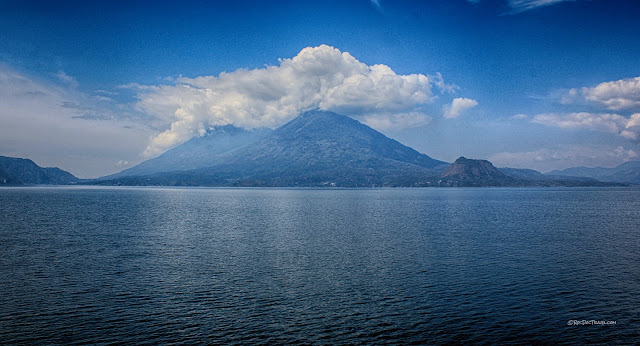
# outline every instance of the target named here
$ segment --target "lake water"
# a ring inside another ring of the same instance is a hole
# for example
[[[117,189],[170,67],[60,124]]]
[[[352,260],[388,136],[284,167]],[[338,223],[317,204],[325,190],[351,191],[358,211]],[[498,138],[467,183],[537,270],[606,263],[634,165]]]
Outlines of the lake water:
[[[640,190],[635,188],[539,188],[311,189],[238,189],[36,187],[0,189],[0,344],[33,343],[91,343],[354,344],[522,343],[535,342],[585,343],[640,342]],[[609,325],[567,325],[573,321],[616,321]]]

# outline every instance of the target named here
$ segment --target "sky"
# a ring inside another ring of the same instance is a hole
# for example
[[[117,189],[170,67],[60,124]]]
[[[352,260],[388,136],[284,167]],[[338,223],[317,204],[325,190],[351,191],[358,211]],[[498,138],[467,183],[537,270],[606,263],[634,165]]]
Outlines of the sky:
[[[244,128],[278,127],[308,109],[322,109],[348,115],[429,156],[452,163],[459,156],[492,161],[498,167],[534,168],[543,172],[577,166],[614,166],[630,160],[640,160],[640,37],[637,26],[640,4],[637,0],[435,0],[413,1],[369,0],[333,1],[14,1],[0,0],[0,155],[29,158],[42,166],[57,166],[85,179],[117,172],[166,151],[213,126],[230,124]]]

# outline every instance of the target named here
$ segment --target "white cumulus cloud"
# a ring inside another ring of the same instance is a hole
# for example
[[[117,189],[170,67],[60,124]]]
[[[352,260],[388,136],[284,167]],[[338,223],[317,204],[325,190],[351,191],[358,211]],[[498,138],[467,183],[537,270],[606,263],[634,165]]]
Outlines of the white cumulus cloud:
[[[177,78],[173,85],[151,86],[129,85],[138,92],[137,108],[143,112],[166,124],[166,130],[154,137],[145,151],[146,156],[156,155],[200,133],[208,126],[225,125],[230,124],[244,128],[273,127],[281,125],[304,111],[318,108],[348,115],[380,129],[393,127],[398,128],[424,125],[430,120],[423,107],[434,99],[433,86],[444,92],[454,87],[444,84],[441,75],[434,79],[422,74],[398,75],[387,65],[366,65],[348,53],[327,45],[303,48],[295,57],[279,60],[279,65],[249,70],[245,69],[221,73],[217,76],[205,76],[193,78]]]
[[[467,98],[455,98],[450,105],[444,106],[444,112],[443,116],[446,118],[454,118],[458,117],[461,113],[478,105],[478,102],[475,100]]]
[[[614,81],[604,82],[594,87],[585,87],[578,89],[572,89],[567,93],[563,99],[564,103],[569,103],[577,98],[584,98],[585,100],[599,104],[611,110],[640,110],[640,77],[631,78]]]

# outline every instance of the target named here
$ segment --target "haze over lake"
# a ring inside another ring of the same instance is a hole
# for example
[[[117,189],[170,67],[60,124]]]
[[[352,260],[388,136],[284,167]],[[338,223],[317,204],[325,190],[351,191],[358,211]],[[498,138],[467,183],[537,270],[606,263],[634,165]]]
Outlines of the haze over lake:
[[[0,344],[45,342],[50,343],[306,343],[345,344],[488,342],[508,343],[517,341],[582,343],[638,341],[640,262],[640,199],[636,188],[277,189],[113,188],[102,187],[0,188],[0,288]],[[567,325],[575,320],[615,321],[612,325]]]

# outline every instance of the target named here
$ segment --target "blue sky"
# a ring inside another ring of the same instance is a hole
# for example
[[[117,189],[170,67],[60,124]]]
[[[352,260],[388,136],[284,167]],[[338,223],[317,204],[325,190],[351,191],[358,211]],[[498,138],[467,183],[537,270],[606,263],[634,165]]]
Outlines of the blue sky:
[[[388,1],[355,0],[351,1],[81,1],[0,1],[0,155],[30,157],[40,164],[58,166],[82,177],[95,177],[119,171],[174,146],[210,126],[229,123],[244,127],[279,126],[304,109],[317,107],[345,113],[434,158],[451,161],[461,155],[492,160],[498,166],[527,167],[544,171],[578,165],[611,166],[640,157],[640,41],[637,25],[640,2],[619,0],[474,0]]]

